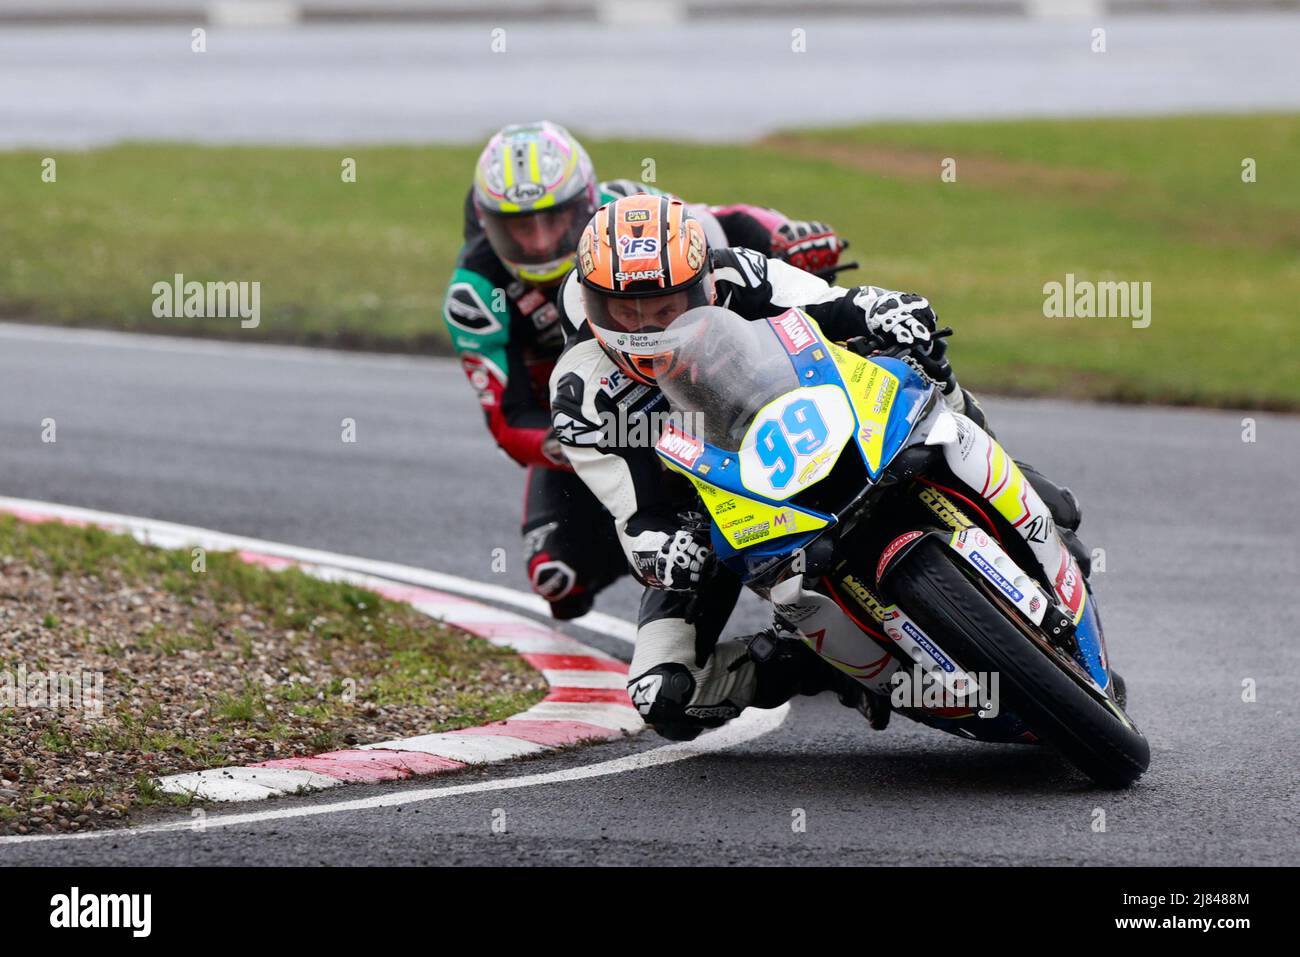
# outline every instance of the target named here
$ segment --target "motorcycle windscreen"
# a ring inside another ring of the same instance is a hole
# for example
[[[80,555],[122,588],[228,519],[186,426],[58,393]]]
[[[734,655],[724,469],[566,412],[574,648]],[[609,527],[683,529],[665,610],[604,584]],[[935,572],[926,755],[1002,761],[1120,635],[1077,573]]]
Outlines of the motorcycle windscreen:
[[[793,310],[780,319],[749,322],[726,310],[710,307],[687,312],[678,323],[690,319],[690,335],[680,338],[665,371],[657,377],[675,412],[689,414],[684,427],[719,449],[738,453],[740,486],[759,497],[776,502],[785,501],[828,475],[855,431],[855,418],[848,397],[838,384],[802,385],[791,359],[789,324],[796,321],[803,329],[802,347],[819,341],[807,319]]]
[[[656,380],[674,412],[685,418],[685,431],[724,451],[737,452],[756,413],[770,401],[800,386],[789,356],[766,321],[747,321],[732,311],[716,306],[703,306],[685,312],[672,324],[675,346],[656,370]]]

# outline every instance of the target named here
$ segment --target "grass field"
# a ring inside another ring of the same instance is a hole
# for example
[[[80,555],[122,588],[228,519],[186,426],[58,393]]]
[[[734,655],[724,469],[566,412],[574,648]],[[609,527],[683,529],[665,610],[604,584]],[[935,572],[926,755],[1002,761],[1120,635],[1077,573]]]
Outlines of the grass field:
[[[695,200],[770,204],[798,216],[827,218],[849,239],[863,268],[845,278],[924,292],[956,332],[952,356],[964,382],[986,390],[1113,399],[1298,409],[1300,398],[1300,116],[1271,116],[895,125],[786,134],[749,147],[620,142],[589,143],[602,176],[640,176],[645,157],[655,160],[656,184]],[[476,149],[468,147],[349,149],[203,148],[173,145],[133,145],[57,155],[57,183],[41,182],[41,153],[0,153],[0,315],[34,321],[385,349],[436,351],[447,348],[437,307],[459,244],[463,199]],[[189,280],[260,280],[261,327],[243,331],[234,319],[154,319],[152,285],[177,273]],[[1151,282],[1151,324],[1137,329],[1125,318],[1045,318],[1044,283],[1065,281],[1067,273],[1079,280]],[[342,183],[339,164],[346,155],[357,161],[357,183]],[[940,179],[944,158],[956,160],[956,182]],[[1256,161],[1257,182],[1242,182],[1242,162]]]
[[[292,567],[278,572],[245,562],[233,553],[209,552],[198,565],[191,549],[164,550],[91,527],[25,522],[0,514],[0,834],[76,830],[119,821],[138,804],[188,803],[188,796],[164,794],[153,783],[158,775],[318,753],[417,733],[452,730],[506,718],[541,700],[546,686],[540,675],[513,654],[350,583],[318,579]],[[82,691],[34,696],[33,687],[48,687],[47,675],[98,676],[97,707],[88,707]]]

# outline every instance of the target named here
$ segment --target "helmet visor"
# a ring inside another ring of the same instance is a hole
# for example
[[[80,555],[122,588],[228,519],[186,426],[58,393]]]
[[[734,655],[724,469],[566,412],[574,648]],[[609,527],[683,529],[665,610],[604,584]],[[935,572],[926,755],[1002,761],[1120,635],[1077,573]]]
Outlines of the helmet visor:
[[[587,318],[602,334],[602,338],[631,335],[644,336],[664,332],[681,315],[695,307],[710,304],[712,289],[712,281],[701,281],[683,289],[679,289],[655,296],[624,297],[609,295],[586,286],[582,290]]]
[[[545,267],[574,255],[581,235],[593,211],[588,196],[584,193],[554,207],[522,213],[509,214],[483,209],[481,215],[485,231],[494,252],[507,263],[525,267]]]

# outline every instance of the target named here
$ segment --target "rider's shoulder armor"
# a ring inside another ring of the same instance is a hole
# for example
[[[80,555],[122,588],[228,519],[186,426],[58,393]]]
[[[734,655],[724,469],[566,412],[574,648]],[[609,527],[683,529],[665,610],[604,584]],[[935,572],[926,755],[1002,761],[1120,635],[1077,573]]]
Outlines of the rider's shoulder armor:
[[[636,382],[607,356],[596,339],[589,336],[579,341],[571,341],[553,371],[551,381],[551,404],[554,428],[562,443],[569,445],[594,445],[598,443],[601,428],[605,423],[625,421],[665,403],[658,390]]]
[[[509,339],[511,316],[509,304],[503,291],[510,277],[492,252],[484,236],[466,243],[459,257],[443,302],[443,317],[457,351],[480,353],[504,368],[504,350]]]
[[[571,446],[588,446],[598,444],[600,437],[600,410],[596,404],[596,394],[592,385],[598,381],[603,366],[612,364],[592,338],[579,346],[573,345],[566,349],[553,371],[551,381],[551,403],[552,425],[560,443]]]
[[[759,319],[782,311],[773,305],[773,289],[769,274],[769,260],[764,254],[741,246],[711,250],[717,304],[733,311],[747,319]]]
[[[726,283],[733,287],[740,289],[758,290],[766,287],[768,270],[768,257],[760,252],[742,247],[731,247],[711,249],[711,259],[715,283]]]
[[[657,196],[672,196],[667,192],[634,180],[623,178],[604,181],[598,184],[599,204],[603,205],[626,196],[646,194]]]
[[[560,312],[566,346],[576,340],[591,337],[591,333],[587,324],[581,285],[575,270],[563,282],[557,298],[557,306]]]

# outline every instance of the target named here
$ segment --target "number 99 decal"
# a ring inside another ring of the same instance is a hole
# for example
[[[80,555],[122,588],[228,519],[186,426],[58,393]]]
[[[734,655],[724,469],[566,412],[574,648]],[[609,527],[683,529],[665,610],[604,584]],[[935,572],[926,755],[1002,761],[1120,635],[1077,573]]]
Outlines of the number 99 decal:
[[[806,488],[827,474],[854,432],[855,420],[846,396],[837,386],[825,385],[796,390],[772,402],[758,413],[740,449],[741,480],[746,489],[772,499],[783,500]]]

